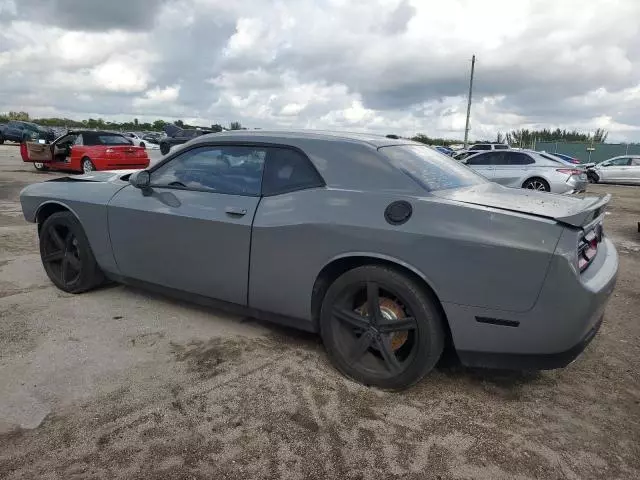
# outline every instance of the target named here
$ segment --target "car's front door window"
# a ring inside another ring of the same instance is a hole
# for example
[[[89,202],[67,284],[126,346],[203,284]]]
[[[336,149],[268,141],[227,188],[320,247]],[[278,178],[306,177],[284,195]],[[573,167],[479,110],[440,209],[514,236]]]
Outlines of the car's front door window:
[[[226,146],[209,146],[197,147],[182,153],[167,163],[162,165],[151,173],[151,185],[157,187],[172,187],[237,195],[260,196],[262,177],[266,152],[265,148],[246,146]]]
[[[629,163],[630,159],[625,157],[621,158],[619,158],[610,160],[604,164],[602,165],[606,167],[611,166],[619,167],[621,166],[625,166],[629,165]]]

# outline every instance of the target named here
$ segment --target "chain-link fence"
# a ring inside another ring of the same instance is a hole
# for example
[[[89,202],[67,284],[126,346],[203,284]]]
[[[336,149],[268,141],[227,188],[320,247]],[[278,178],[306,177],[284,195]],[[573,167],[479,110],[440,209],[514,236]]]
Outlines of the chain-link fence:
[[[593,162],[599,162],[609,158],[624,155],[640,155],[640,144],[620,144],[602,143],[580,142],[549,142],[541,141],[536,143],[535,150],[540,151],[545,151],[551,153],[561,153],[579,159],[584,163]]]

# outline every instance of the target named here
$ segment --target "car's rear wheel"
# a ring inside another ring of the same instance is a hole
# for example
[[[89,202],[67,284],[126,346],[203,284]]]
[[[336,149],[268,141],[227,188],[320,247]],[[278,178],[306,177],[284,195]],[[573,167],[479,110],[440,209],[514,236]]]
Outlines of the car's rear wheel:
[[[588,171],[587,174],[588,179],[589,183],[598,183],[599,181],[600,180],[598,175],[594,172]]]
[[[84,157],[81,162],[81,166],[84,174],[85,173],[86,174],[96,170],[94,165],[91,160],[87,157]]]
[[[166,143],[161,143],[160,146],[160,150],[163,155],[164,155],[168,154],[170,150],[170,146]]]
[[[140,142],[139,146],[144,149],[146,149],[146,146],[144,142]]]
[[[88,290],[103,282],[104,276],[96,262],[87,238],[80,223],[71,212],[65,211],[55,213],[48,217],[43,223],[40,229],[40,252],[43,265],[48,276],[59,289],[71,293],[80,293]]]
[[[356,268],[343,274],[330,286],[323,300],[320,319],[321,334],[330,359],[339,371],[361,383],[394,390],[406,388],[417,382],[435,366],[443,351],[445,337],[442,316],[433,297],[413,279],[391,268],[371,265]]]
[[[39,171],[44,171],[48,170],[48,168],[44,163],[40,162],[34,162],[33,164],[35,169]]]
[[[535,190],[539,191],[550,192],[550,187],[549,183],[545,180],[541,178],[531,178],[524,182],[523,188]]]

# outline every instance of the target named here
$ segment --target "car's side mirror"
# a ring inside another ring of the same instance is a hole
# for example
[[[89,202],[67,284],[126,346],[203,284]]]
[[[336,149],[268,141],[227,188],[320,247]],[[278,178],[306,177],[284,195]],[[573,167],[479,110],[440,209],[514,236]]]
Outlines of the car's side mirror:
[[[150,185],[150,173],[146,170],[141,170],[130,175],[129,180],[130,184],[139,189],[144,190],[148,190]]]

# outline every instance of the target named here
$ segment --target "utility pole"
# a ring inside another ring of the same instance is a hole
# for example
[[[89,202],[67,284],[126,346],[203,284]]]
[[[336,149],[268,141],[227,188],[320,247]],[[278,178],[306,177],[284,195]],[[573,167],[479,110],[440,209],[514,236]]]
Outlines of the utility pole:
[[[470,114],[472,99],[473,80],[474,76],[475,59],[475,55],[473,55],[472,58],[470,80],[469,87],[468,100],[465,131],[464,138],[464,148],[466,149],[468,145],[468,136],[469,128]]]

